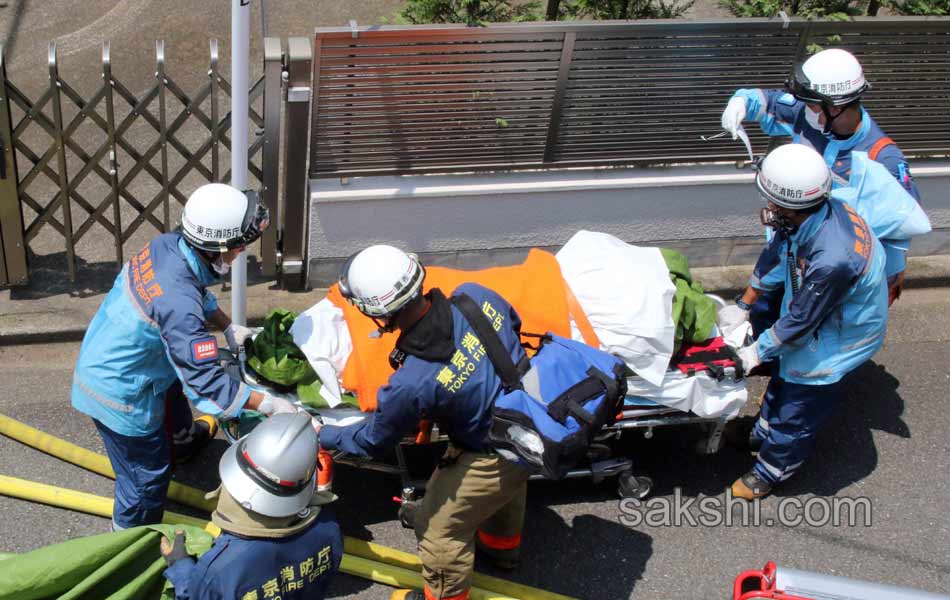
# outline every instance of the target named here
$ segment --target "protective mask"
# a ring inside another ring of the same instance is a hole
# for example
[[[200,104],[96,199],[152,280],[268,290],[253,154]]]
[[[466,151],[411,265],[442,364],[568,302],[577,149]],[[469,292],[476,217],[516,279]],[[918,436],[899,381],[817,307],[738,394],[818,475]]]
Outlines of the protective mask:
[[[805,119],[809,126],[816,130],[820,132],[824,132],[824,126],[820,122],[821,113],[817,113],[807,108],[805,110]]]
[[[778,232],[792,235],[797,231],[798,227],[781,214],[764,206],[760,211],[760,220],[763,225],[772,228]]]
[[[218,257],[218,258],[211,262],[211,266],[215,273],[219,276],[223,276],[229,273],[230,269],[230,264],[224,261],[223,255]]]

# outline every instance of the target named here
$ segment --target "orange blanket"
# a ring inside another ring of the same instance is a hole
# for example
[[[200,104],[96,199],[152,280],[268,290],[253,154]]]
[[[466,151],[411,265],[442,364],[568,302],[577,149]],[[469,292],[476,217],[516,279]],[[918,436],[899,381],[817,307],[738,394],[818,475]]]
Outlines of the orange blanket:
[[[448,298],[463,283],[477,283],[495,291],[511,303],[522,319],[522,331],[534,333],[552,332],[565,337],[571,337],[569,315],[573,314],[582,331],[587,342],[596,345],[596,339],[563,279],[557,261],[551,253],[532,248],[523,264],[513,266],[497,267],[476,271],[466,271],[441,267],[428,267],[424,291],[438,286]],[[390,333],[374,339],[368,336],[377,329],[375,323],[348,303],[339,292],[338,286],[333,285],[326,296],[342,310],[353,342],[353,350],[343,371],[343,387],[357,392],[361,410],[368,412],[375,410],[377,390],[385,384],[393,371],[387,360],[394,347],[398,334]]]

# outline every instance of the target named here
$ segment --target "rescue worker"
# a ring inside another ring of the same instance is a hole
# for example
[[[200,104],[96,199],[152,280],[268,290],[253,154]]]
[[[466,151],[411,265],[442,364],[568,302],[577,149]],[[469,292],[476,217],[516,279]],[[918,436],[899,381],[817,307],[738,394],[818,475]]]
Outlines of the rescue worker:
[[[462,314],[437,287],[423,295],[425,271],[416,257],[391,246],[375,245],[352,256],[342,268],[339,283],[341,293],[364,314],[378,323],[380,332],[400,331],[391,362],[396,370],[378,394],[378,409],[365,421],[343,427],[324,425],[319,431],[320,446],[325,449],[376,457],[387,453],[423,419],[433,420],[450,439],[450,445],[427,485],[425,495],[413,518],[422,567],[425,590],[399,590],[392,595],[393,600],[467,599],[471,587],[476,543],[498,567],[513,568],[518,558],[525,505],[528,470],[490,451],[487,444],[493,402],[502,389],[500,380],[475,333]],[[493,321],[494,327],[515,364],[526,359],[520,340],[520,317],[508,302],[492,290],[467,282],[455,291],[469,296]]]
[[[279,414],[264,421],[249,434],[230,447],[220,460],[219,469],[222,484],[218,491],[218,502],[211,521],[223,530],[211,548],[196,561],[185,550],[185,534],[179,530],[173,542],[162,538],[161,552],[169,566],[163,574],[174,586],[176,600],[203,600],[268,598],[321,600],[342,559],[343,543],[340,528],[326,504],[336,499],[332,493],[315,493],[317,477],[317,438],[309,417],[301,412],[293,414]]]
[[[749,500],[767,495],[777,484],[790,478],[811,454],[817,433],[843,398],[842,383],[847,374],[872,357],[884,342],[888,312],[883,248],[867,224],[850,205],[827,196],[831,190],[831,173],[820,154],[803,145],[792,144],[779,147],[765,158],[756,176],[756,185],[767,205],[761,212],[762,222],[776,231],[758,260],[771,262],[776,254],[786,256],[784,291],[779,319],[750,345],[740,348],[738,353],[745,371],[754,368],[763,360],[774,359],[771,378],[762,402],[761,413],[750,434],[748,446],[759,451],[754,467],[732,484],[732,496]],[[753,279],[749,289],[758,292],[760,283]]]
[[[738,89],[729,101],[721,117],[722,127],[736,137],[741,122],[746,119],[755,120],[766,134],[773,136],[791,136],[794,143],[807,145],[820,153],[831,171],[833,186],[848,185],[853,151],[867,152],[869,158],[882,164],[919,203],[920,196],[906,160],[896,143],[883,132],[861,105],[861,97],[870,87],[856,58],[847,51],[835,48],[818,52],[796,67],[786,82],[786,90]],[[900,295],[905,276],[907,243],[882,239],[887,256],[886,269],[891,304]],[[768,312],[764,302],[753,309],[753,321],[757,312]],[[756,323],[761,330],[770,323],[768,317],[763,317],[766,321]]]
[[[206,415],[233,416],[246,407],[268,414],[296,411],[293,403],[252,390],[229,377],[218,365],[218,344],[206,327],[206,320],[224,330],[229,345],[235,348],[251,330],[231,322],[207,287],[219,281],[245,246],[258,239],[270,220],[266,207],[257,203],[256,194],[247,194],[224,184],[207,184],[197,189],[189,198],[183,211],[181,231],[157,236],[126,263],[89,326],[80,348],[71,391],[73,407],[92,418],[101,436],[116,476],[112,525],[115,530],[161,522],[165,497],[171,476],[172,453],[167,427],[179,439],[193,433],[190,408],[183,395]],[[206,440],[213,432],[209,430],[198,434]]]

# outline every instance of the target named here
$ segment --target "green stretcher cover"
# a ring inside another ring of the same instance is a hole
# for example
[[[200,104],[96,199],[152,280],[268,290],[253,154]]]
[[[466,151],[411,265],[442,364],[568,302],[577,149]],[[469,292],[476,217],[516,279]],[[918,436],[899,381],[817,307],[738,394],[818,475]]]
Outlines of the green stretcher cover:
[[[199,556],[211,548],[213,538],[209,533],[196,527],[179,525],[152,525],[71,540],[0,560],[0,599],[31,600],[35,599],[90,600],[174,599],[174,592],[163,576],[166,564],[160,553],[159,544],[163,536],[173,538],[176,530],[180,529],[186,532],[186,547],[190,555]]]

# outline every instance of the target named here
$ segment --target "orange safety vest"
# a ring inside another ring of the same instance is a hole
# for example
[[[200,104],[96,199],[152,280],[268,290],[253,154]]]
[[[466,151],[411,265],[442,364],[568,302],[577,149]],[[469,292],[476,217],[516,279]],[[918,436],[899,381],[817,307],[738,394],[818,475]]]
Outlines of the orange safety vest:
[[[551,332],[570,339],[570,319],[572,315],[587,343],[596,347],[599,343],[585,315],[562,277],[559,266],[553,254],[539,249],[532,249],[522,264],[474,271],[467,271],[442,267],[426,267],[425,292],[437,287],[448,297],[463,283],[477,283],[495,291],[509,302],[522,318],[522,331],[536,333]],[[376,324],[344,299],[336,284],[328,290],[327,298],[342,310],[352,339],[353,349],[343,370],[342,379],[344,388],[356,391],[361,410],[365,412],[375,411],[378,388],[386,384],[393,372],[388,359],[398,337],[396,332],[376,338],[369,337],[377,328]]]

